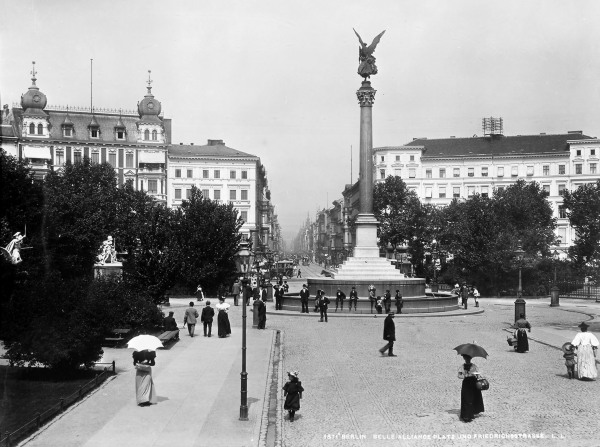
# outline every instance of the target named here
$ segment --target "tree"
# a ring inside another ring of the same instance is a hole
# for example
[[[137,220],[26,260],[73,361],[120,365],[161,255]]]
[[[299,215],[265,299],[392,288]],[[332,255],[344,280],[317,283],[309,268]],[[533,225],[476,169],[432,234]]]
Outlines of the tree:
[[[205,290],[217,291],[220,285],[229,284],[235,275],[235,256],[238,250],[241,238],[239,231],[243,223],[236,210],[232,204],[224,205],[203,197],[201,192],[193,186],[190,198],[184,201],[179,211],[178,227],[181,267],[180,275],[183,282],[193,292],[200,283]]]
[[[600,263],[600,179],[596,183],[582,185],[576,190],[572,192],[566,190],[563,194],[563,205],[566,209],[570,224],[575,229],[576,239],[573,245],[569,250],[569,255],[578,269],[585,269],[586,264],[591,268],[587,274],[595,273],[596,277]]]

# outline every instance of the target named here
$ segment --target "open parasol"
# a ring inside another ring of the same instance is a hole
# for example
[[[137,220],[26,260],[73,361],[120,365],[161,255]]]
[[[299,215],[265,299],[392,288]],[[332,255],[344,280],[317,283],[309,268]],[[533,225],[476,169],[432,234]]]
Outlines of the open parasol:
[[[488,354],[484,348],[474,343],[468,343],[466,344],[461,344],[453,349],[457,351],[457,354],[462,355],[467,355],[471,357],[481,357],[487,359]]]
[[[133,349],[137,351],[141,351],[145,350],[154,351],[158,348],[164,347],[161,341],[157,337],[150,335],[138,335],[130,340],[127,344],[127,347]]]

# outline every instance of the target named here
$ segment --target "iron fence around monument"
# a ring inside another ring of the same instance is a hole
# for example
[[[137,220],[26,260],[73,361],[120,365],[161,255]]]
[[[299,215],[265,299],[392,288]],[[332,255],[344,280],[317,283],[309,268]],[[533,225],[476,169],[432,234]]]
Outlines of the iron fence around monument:
[[[557,281],[557,285],[559,289],[559,294],[560,298],[569,298],[593,300],[600,303],[600,286],[590,282],[570,280]]]
[[[97,363],[94,365],[111,365],[110,367],[106,367],[100,372],[90,381],[80,386],[77,391],[66,397],[59,399],[58,403],[47,410],[43,412],[38,412],[35,417],[12,432],[5,431],[4,435],[0,435],[0,447],[9,447],[13,446],[30,434],[38,430],[45,424],[59,414],[63,412],[70,406],[82,398],[105,381],[110,376],[115,375],[115,361],[108,363]]]

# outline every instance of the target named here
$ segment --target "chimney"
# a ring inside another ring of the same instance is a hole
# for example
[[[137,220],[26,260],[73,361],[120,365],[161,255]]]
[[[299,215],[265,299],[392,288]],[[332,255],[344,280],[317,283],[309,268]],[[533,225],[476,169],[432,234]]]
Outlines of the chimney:
[[[224,145],[224,144],[223,140],[218,140],[208,139],[208,145],[211,146]]]
[[[583,131],[581,130],[578,130],[574,131],[568,131],[568,134],[577,134],[582,135],[583,133]]]

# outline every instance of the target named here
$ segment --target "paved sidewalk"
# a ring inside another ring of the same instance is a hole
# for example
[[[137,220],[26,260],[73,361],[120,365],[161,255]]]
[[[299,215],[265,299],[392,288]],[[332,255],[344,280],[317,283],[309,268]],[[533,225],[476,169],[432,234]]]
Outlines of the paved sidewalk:
[[[120,446],[126,447],[145,446],[257,446],[266,432],[264,421],[266,385],[275,333],[271,330],[252,330],[252,312],[248,314],[247,355],[249,422],[239,421],[241,356],[241,307],[231,307],[232,335],[225,339],[218,339],[216,319],[213,325],[213,337],[203,337],[201,324],[196,326],[196,337],[190,338],[185,330],[180,331],[180,340],[167,349],[159,349],[153,375],[159,402],[149,407],[137,407],[135,397],[135,374],[129,349],[105,349],[104,362],[116,361],[118,375],[20,445],[31,447]],[[171,308],[175,313],[176,320],[181,324],[188,299],[171,299]],[[199,311],[204,303],[196,303]]]

